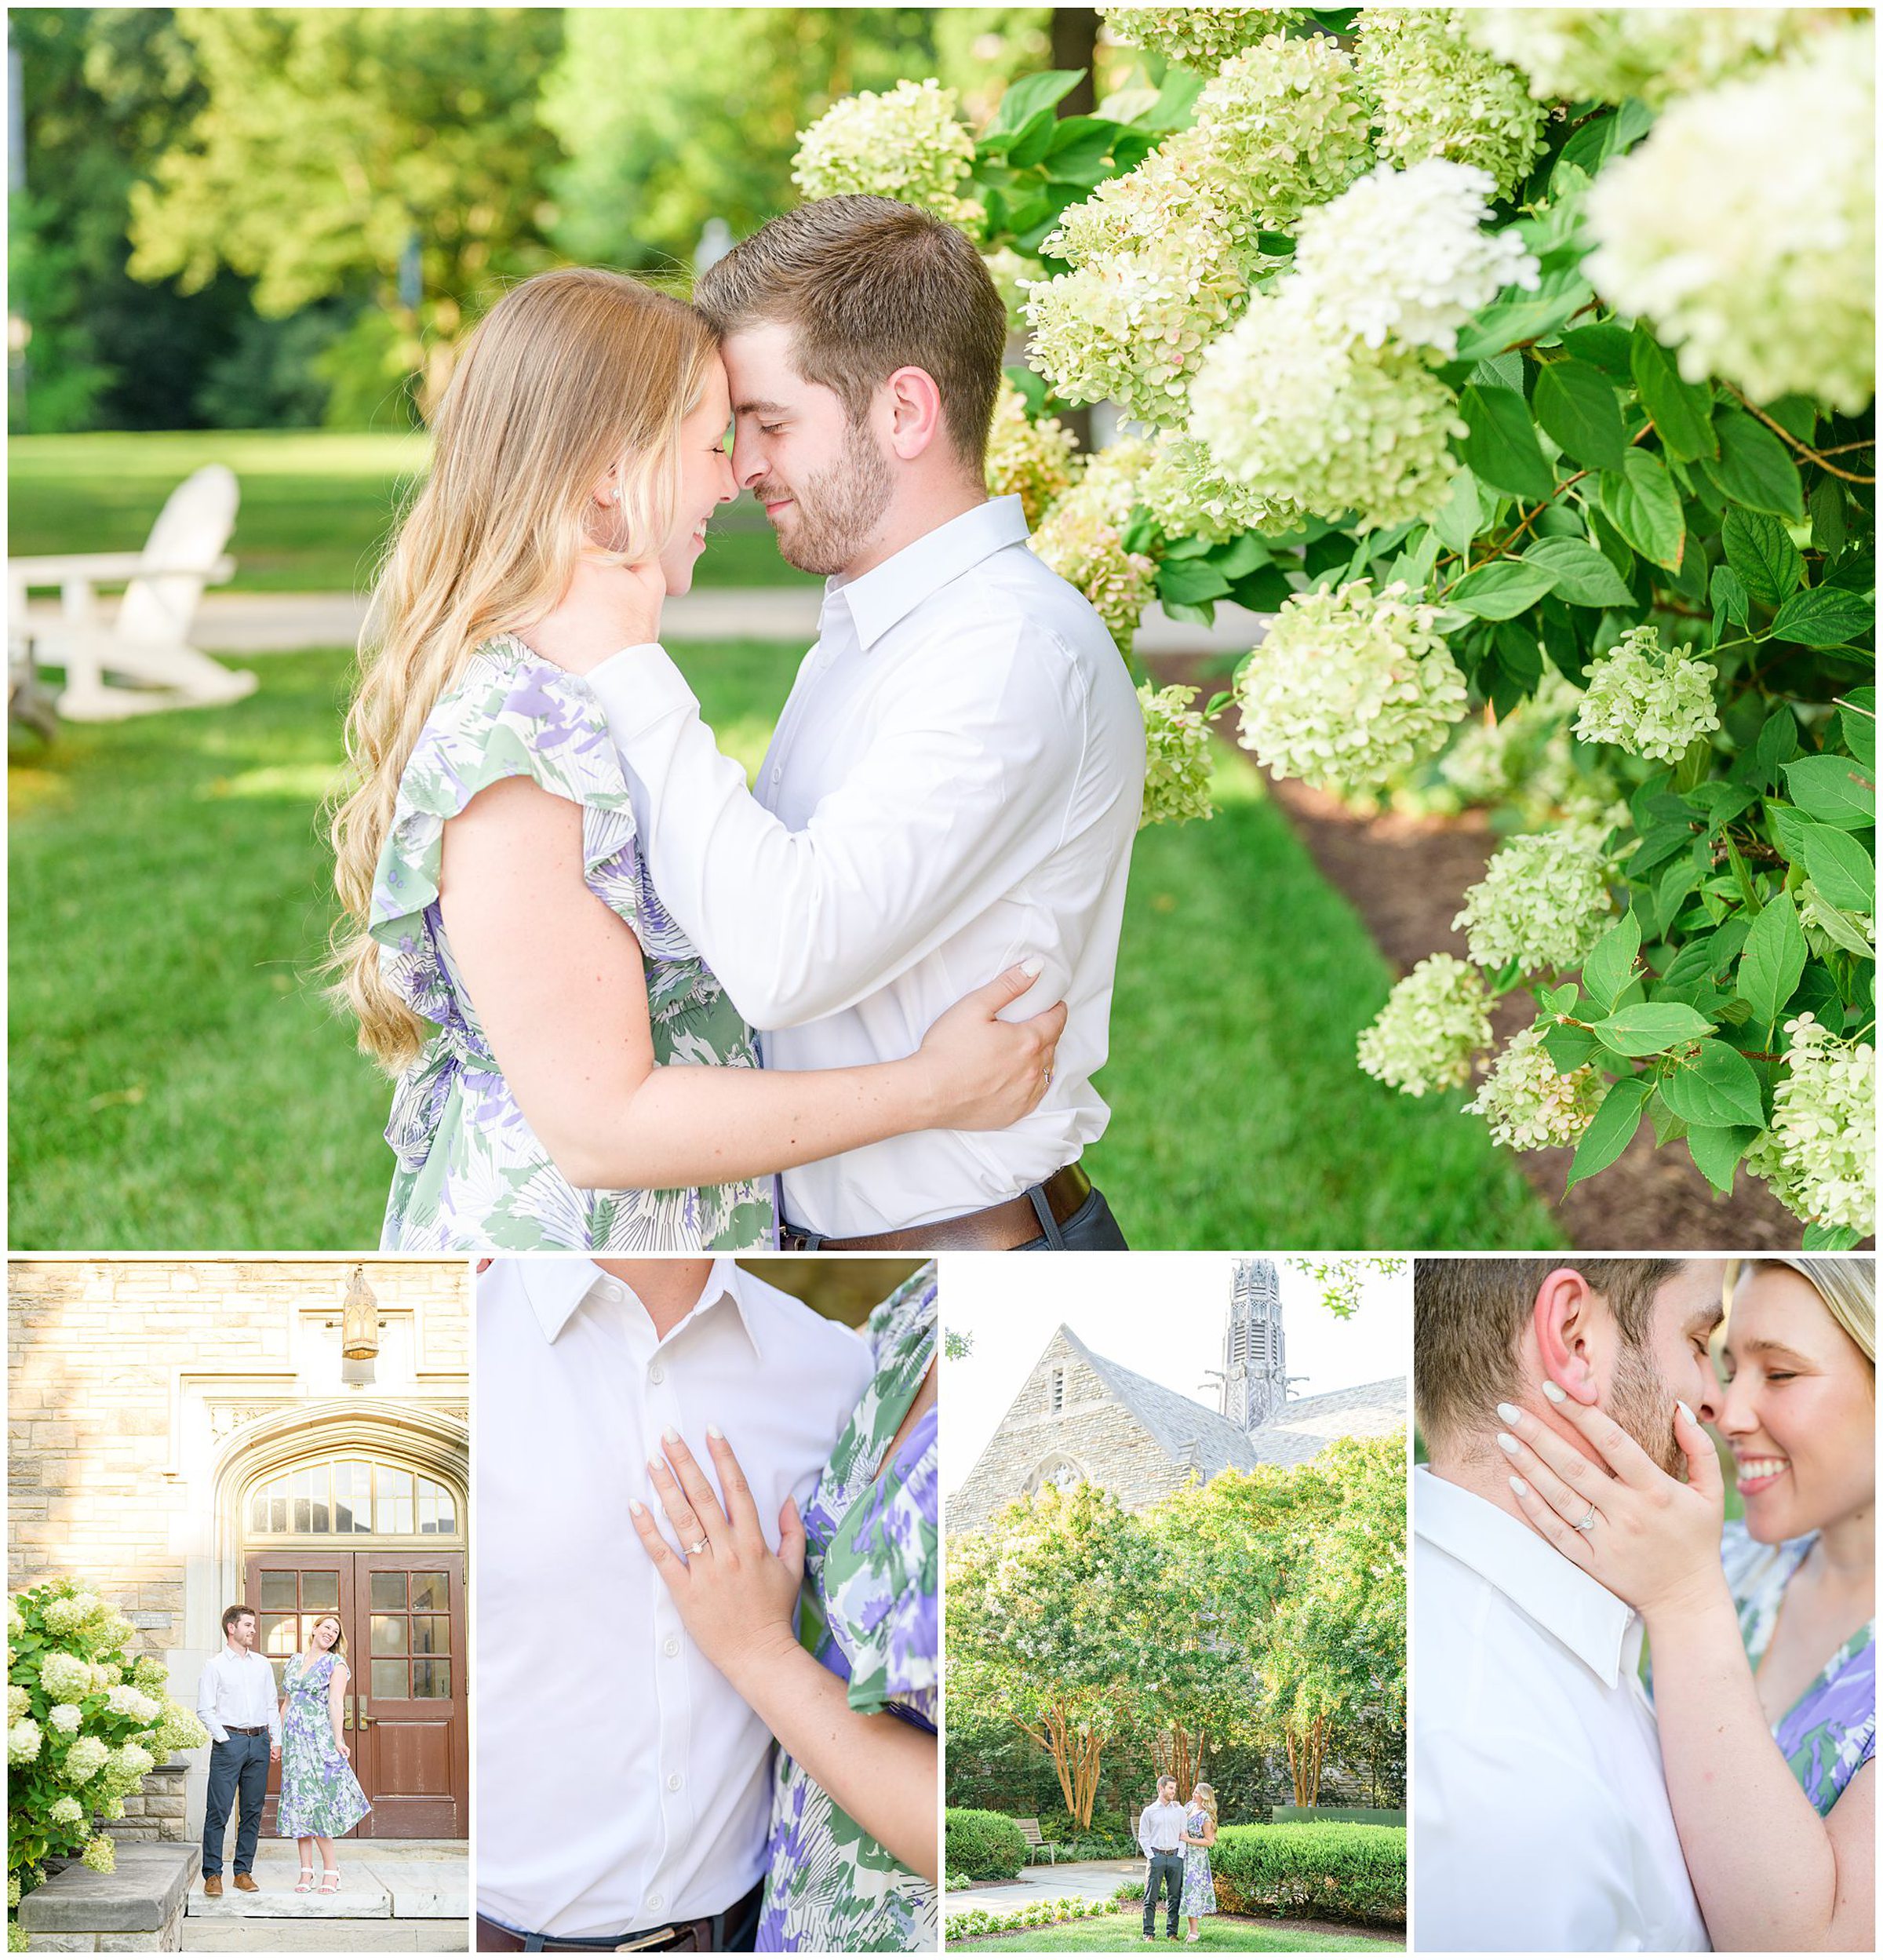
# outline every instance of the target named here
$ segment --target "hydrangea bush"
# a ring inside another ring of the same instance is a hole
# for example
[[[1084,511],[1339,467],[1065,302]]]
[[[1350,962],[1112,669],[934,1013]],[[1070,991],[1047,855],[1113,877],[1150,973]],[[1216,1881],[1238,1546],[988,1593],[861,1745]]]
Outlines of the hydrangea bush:
[[[1243,741],[1270,769],[1349,797],[1473,781],[1515,829],[1461,914],[1471,960],[1422,962],[1360,1042],[1360,1066],[1400,1092],[1458,1096],[1512,1148],[1574,1144],[1572,1182],[1609,1166],[1645,1124],[1725,1192],[1743,1164],[1797,1213],[1810,1246],[1846,1246],[1874,1226],[1874,27],[1860,9],[1105,9],[1113,38],[1142,52],[1125,88],[1087,116],[1057,113],[1075,74],[1029,75],[1010,88],[951,190],[1030,330],[1017,411],[1037,425],[1064,406],[1109,399],[1145,432],[1080,472],[1054,432],[1003,433],[1015,486],[1045,499],[1036,548],[1088,593],[1125,646],[1145,605],[1207,621],[1222,599],[1274,617],[1229,689],[1182,716],[1238,712]],[[1201,747],[1145,694],[1173,816],[1202,811]],[[871,188],[935,206],[931,141],[866,158]],[[1493,1055],[1488,1004],[1522,987],[1536,1004],[1533,1022]]]
[[[125,1800],[155,1766],[178,1751],[202,1746],[209,1737],[194,1715],[169,1697],[166,1667],[152,1656],[129,1659],[125,1651],[137,1629],[97,1592],[69,1579],[53,1580],[13,1598],[8,1605],[9,1909],[41,1882],[50,1860],[75,1857],[100,1873],[113,1870],[114,1844],[96,1825],[122,1816]]]

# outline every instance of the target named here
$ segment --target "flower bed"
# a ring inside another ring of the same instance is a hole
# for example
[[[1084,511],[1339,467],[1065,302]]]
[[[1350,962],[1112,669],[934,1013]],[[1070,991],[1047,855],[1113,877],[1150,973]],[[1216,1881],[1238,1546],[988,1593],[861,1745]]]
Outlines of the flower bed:
[[[978,1910],[947,1916],[944,1938],[947,1944],[1040,1928],[1068,1921],[1102,1916],[1116,1910],[1116,1902],[1110,1898],[1093,1900],[1069,1896],[1040,1901],[1001,1913]]]

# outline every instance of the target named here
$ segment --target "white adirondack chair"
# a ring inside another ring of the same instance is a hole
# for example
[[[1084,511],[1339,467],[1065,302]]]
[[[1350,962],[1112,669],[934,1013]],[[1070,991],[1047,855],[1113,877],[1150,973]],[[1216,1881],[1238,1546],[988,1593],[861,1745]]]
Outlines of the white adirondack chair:
[[[188,643],[203,587],[228,580],[235,566],[222,552],[233,529],[239,497],[237,479],[227,466],[210,464],[196,471],[170,494],[141,552],[82,554],[8,559],[9,632],[16,646],[30,639],[35,663],[64,667],[67,684],[56,704],[61,716],[75,720],[107,720],[166,709],[225,704],[245,697],[257,685],[253,672],[228,669]],[[62,615],[56,622],[28,621],[27,597],[31,588],[54,586],[62,592]],[[129,581],[115,614],[107,620],[100,614],[96,587]]]

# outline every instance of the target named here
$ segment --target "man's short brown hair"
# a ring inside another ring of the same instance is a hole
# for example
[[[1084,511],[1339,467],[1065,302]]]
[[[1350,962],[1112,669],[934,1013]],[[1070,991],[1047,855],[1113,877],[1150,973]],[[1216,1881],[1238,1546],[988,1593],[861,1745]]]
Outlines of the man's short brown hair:
[[[234,1624],[242,1617],[256,1617],[254,1608],[246,1605],[237,1604],[226,1607],[221,1616],[221,1625],[225,1638]]]
[[[695,287],[693,302],[719,335],[759,324],[785,324],[794,330],[794,365],[804,379],[836,392],[854,423],[861,420],[874,391],[900,367],[920,367],[936,382],[953,448],[976,473],[982,470],[1006,346],[1006,308],[977,250],[960,231],[920,209],[877,196],[847,195],[817,200],[774,218],[703,273]]]
[[[1660,1286],[1681,1269],[1681,1259],[1426,1259],[1416,1262],[1414,1294],[1414,1376],[1415,1411],[1428,1447],[1442,1446],[1488,1424],[1498,1402],[1515,1401],[1521,1389],[1517,1353],[1541,1285],[1550,1273],[1567,1265],[1580,1273],[1612,1313],[1623,1337],[1633,1347],[1645,1346],[1651,1334],[1653,1299]]]

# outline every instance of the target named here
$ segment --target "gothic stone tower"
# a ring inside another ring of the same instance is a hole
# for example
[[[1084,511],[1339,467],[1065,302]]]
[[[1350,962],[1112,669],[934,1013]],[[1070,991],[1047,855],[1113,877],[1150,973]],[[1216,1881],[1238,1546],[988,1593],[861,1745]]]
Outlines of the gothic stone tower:
[[[1280,1416],[1286,1397],[1286,1372],[1282,1310],[1277,1265],[1269,1259],[1247,1259],[1237,1262],[1221,1372],[1220,1412],[1225,1419],[1246,1434]]]

